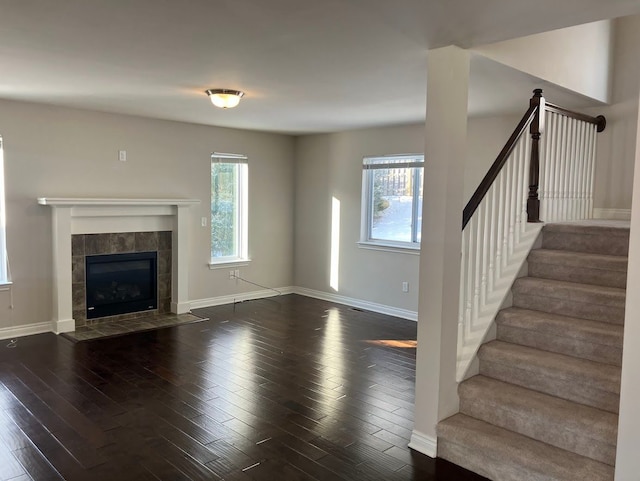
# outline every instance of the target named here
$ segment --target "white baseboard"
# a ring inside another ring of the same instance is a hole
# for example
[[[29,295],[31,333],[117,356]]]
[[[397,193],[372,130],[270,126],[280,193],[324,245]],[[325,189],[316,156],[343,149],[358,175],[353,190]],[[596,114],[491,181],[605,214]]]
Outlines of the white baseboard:
[[[393,316],[415,321],[418,319],[418,313],[414,311],[398,308],[353,298],[311,289],[299,287],[295,287],[293,293],[319,299],[359,308],[379,313]]]
[[[191,303],[187,301],[188,302],[182,302],[178,303],[174,302],[171,303],[171,312],[175,313],[176,314],[184,314],[189,312],[191,307]]]
[[[278,296],[278,293],[271,290],[261,290],[257,291],[254,291],[216,297],[196,300],[191,301],[190,304],[191,309],[210,307],[245,301]],[[283,295],[294,293],[294,287],[283,287],[275,289]]]
[[[430,437],[425,434],[413,429],[410,441],[408,447],[417,451],[434,459],[437,455],[437,439]]]
[[[44,333],[52,331],[52,322],[43,322],[40,323],[11,327],[0,328],[0,339],[8,339]]]
[[[593,215],[594,219],[622,220],[631,220],[631,209],[615,209],[597,208],[593,208]]]
[[[65,320],[60,320],[55,322],[53,327],[54,327],[53,331],[57,334],[68,332],[75,332],[75,319],[67,319]],[[51,331],[51,323],[49,326]]]
[[[294,293],[305,296],[324,300],[410,320],[417,321],[417,312],[384,305],[310,289],[298,287],[282,287],[275,290],[285,295]],[[47,322],[11,327],[0,328],[0,339],[6,339],[50,332],[58,334],[75,331],[75,319],[69,319],[52,322]],[[197,300],[190,301],[187,306],[191,309],[210,307],[232,303],[278,296],[279,294],[271,290],[254,291]],[[182,310],[185,306],[182,302],[179,306]]]
[[[276,289],[284,295],[292,293],[337,303],[367,310],[410,320],[417,321],[417,312],[398,308],[325,292],[299,287],[283,287]],[[271,290],[261,290],[189,301],[191,309],[210,307],[263,298],[274,297],[279,294]]]

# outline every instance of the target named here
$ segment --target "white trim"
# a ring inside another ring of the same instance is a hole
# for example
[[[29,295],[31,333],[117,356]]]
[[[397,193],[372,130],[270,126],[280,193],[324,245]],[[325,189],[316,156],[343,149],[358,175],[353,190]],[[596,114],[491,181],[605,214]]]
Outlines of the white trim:
[[[619,209],[597,208],[593,208],[593,218],[596,219],[622,220],[631,221],[631,209]]]
[[[390,252],[420,256],[420,245],[416,244],[403,246],[383,243],[368,241],[358,241],[357,244],[359,248],[371,250]]]
[[[58,198],[38,197],[38,204],[51,207],[52,213],[53,254],[53,327],[56,332],[67,332],[75,330],[69,327],[73,317],[72,301],[71,236],[77,234],[120,232],[137,232],[165,230],[172,230],[172,292],[171,299],[173,308],[180,313],[187,312],[190,306],[188,296],[189,268],[189,237],[190,207],[201,202],[197,199],[186,199]]]
[[[191,303],[190,301],[186,301],[184,302],[171,302],[171,311],[172,313],[181,314],[189,313],[191,308]]]
[[[68,332],[75,332],[75,321],[72,317],[71,319],[58,320],[53,322],[53,326],[50,325],[50,331],[58,334]]]
[[[41,322],[43,323],[30,324],[22,326],[14,327],[10,327],[0,328],[0,340],[8,339],[44,333],[52,331],[52,326],[51,322]]]
[[[418,317],[418,312],[376,303],[325,292],[301,287],[293,287],[293,293],[305,296],[328,301],[359,308],[383,314],[394,316],[413,321],[417,321]]]
[[[117,206],[121,205],[134,206],[185,206],[199,204],[200,199],[145,199],[141,198],[137,199],[127,198],[58,198],[40,197],[37,199],[39,204],[44,205],[75,206]]]
[[[219,306],[233,303],[278,296],[277,291],[282,295],[293,294],[296,288],[292,287],[282,287],[273,290],[265,290],[246,292],[228,295],[189,301],[191,309]]]
[[[215,262],[213,261],[208,264],[209,269],[213,270],[220,269],[224,269],[230,267],[245,267],[250,265],[251,259],[235,259],[237,260],[232,260]]]
[[[421,453],[432,458],[436,458],[437,454],[437,438],[433,438],[414,429],[412,433],[408,447]]]

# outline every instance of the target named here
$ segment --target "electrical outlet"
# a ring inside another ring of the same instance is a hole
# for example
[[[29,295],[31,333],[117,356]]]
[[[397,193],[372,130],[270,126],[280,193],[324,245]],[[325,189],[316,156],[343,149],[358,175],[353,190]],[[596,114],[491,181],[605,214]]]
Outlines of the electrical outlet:
[[[126,160],[127,162],[127,154],[126,150],[120,150],[118,151],[118,155],[119,161],[125,162]]]
[[[229,273],[229,279],[234,279],[235,277],[235,272],[234,270],[230,270]]]
[[[202,227],[206,227],[207,225],[207,217],[202,217],[201,220],[201,225]]]
[[[403,281],[402,284],[402,292],[406,292],[405,293],[409,291],[409,283],[407,281]]]
[[[234,273],[234,278],[238,279],[240,276],[240,270],[238,269],[236,269]]]

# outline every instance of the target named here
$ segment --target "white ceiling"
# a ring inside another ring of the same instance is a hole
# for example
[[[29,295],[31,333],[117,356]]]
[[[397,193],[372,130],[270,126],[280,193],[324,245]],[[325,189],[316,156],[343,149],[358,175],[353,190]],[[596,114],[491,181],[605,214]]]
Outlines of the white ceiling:
[[[324,132],[372,126],[418,122],[424,118],[427,49],[452,44],[469,47],[600,19],[640,13],[640,0],[346,0],[0,0],[0,98],[41,102],[67,106],[212,125],[290,133]],[[497,103],[487,93],[495,90],[496,82],[503,83],[501,109],[512,110],[514,101],[526,106],[531,87],[541,86],[568,97],[568,93],[486,59],[473,58],[470,106],[474,113],[488,113]],[[203,92],[208,88],[240,89],[247,93],[238,108],[224,111],[213,107]],[[562,100],[548,94],[555,103]]]

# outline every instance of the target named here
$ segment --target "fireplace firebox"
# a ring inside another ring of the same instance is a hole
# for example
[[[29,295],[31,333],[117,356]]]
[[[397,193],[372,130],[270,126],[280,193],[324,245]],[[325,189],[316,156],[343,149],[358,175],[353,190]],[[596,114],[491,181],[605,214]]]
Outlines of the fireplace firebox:
[[[135,252],[137,253],[115,254],[86,256],[86,294],[87,320],[102,317],[157,309],[158,305],[157,282],[157,252]]]

